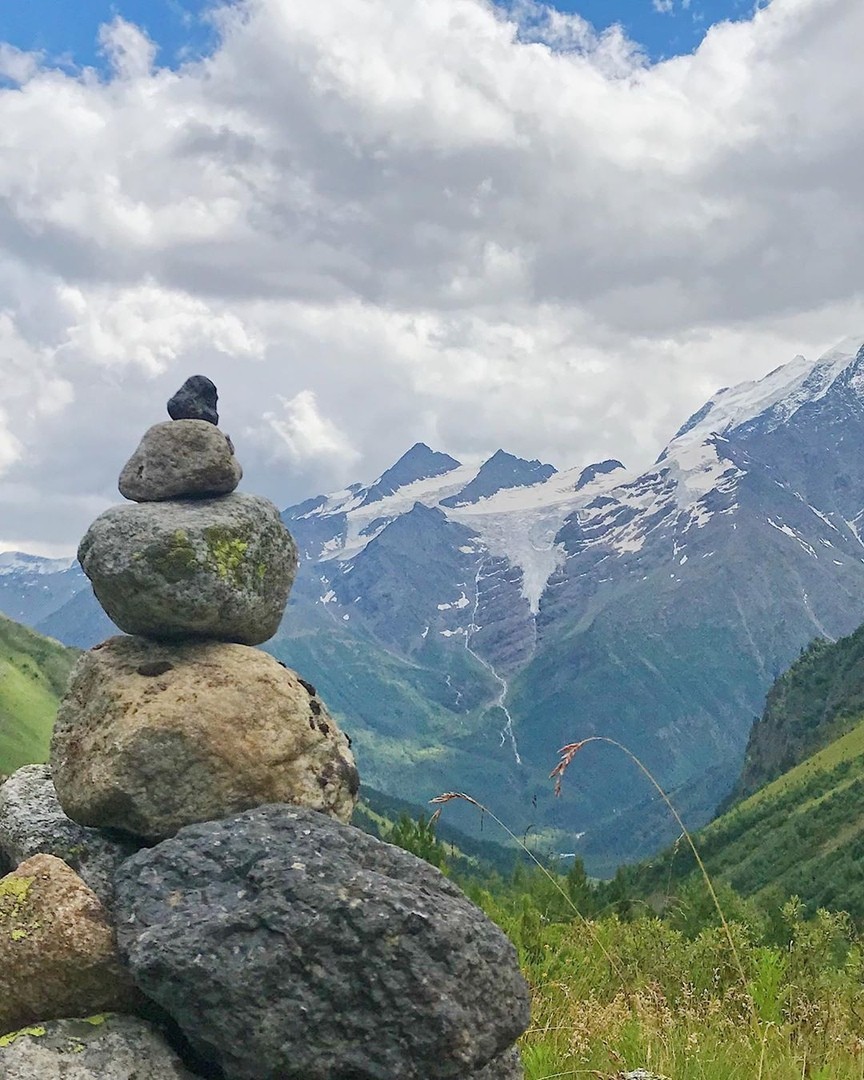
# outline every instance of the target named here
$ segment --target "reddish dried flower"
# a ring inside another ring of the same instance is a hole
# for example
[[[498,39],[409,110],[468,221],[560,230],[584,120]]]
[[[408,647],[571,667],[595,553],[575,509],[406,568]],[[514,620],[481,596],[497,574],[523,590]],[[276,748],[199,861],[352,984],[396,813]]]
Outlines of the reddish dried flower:
[[[560,759],[550,774],[550,778],[554,778],[556,782],[555,784],[554,793],[557,798],[561,793],[561,786],[564,773],[576,754],[591,739],[587,739],[572,743],[567,744],[558,751]]]

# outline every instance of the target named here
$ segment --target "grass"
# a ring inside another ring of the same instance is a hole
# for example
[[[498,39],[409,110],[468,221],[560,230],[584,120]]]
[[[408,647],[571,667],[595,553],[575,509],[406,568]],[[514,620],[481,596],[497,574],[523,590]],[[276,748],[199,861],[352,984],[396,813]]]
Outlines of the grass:
[[[722,815],[697,835],[701,855],[713,875],[732,885],[742,895],[759,898],[799,895],[812,915],[819,906],[847,912],[864,924],[864,744],[864,719],[859,718],[852,729]],[[694,864],[681,851],[658,856],[640,873],[644,887],[663,888],[665,881],[677,889]]]
[[[701,870],[702,879],[689,882],[676,903],[661,920],[644,904],[627,920],[611,913],[585,917],[568,893],[569,880],[550,871],[495,817],[539,867],[509,890],[468,890],[512,939],[534,998],[532,1025],[521,1040],[527,1080],[555,1080],[569,1076],[613,1080],[639,1068],[670,1080],[864,1080],[864,946],[847,915],[821,910],[812,918],[796,898],[772,912],[742,900],[727,888],[716,889],[693,840],[654,777],[626,747],[613,740],[595,737],[564,747],[553,773],[557,790],[576,753],[590,741],[610,743],[631,757],[661,794],[680,827]],[[441,804],[462,798],[486,812],[471,796],[451,792],[432,800]]]
[[[819,952],[826,939],[836,945],[843,932],[829,916],[814,928],[806,922],[794,927],[792,944],[782,948],[756,942],[752,926],[732,923],[741,958],[751,978],[745,992],[722,933],[710,927],[692,939],[658,918],[643,918],[627,924],[611,917],[594,921],[590,935],[579,925],[531,925],[532,919],[497,912],[518,946],[522,967],[531,985],[534,999],[532,1026],[522,1040],[527,1080],[545,1080],[553,1076],[614,1077],[623,1071],[644,1068],[676,1080],[813,1080],[861,1080],[864,1075],[864,1038],[860,946],[843,937],[842,961]],[[626,973],[627,985],[616,985],[599,942]],[[755,1028],[749,1018],[754,1006],[761,1015]]]
[[[22,765],[47,760],[51,732],[59,700],[77,653],[0,616],[0,774],[9,774]]]

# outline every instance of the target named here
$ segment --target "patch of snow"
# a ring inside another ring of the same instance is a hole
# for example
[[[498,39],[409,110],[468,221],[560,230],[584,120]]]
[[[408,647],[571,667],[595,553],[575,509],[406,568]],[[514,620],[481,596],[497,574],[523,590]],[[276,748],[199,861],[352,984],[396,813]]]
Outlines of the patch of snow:
[[[72,567],[76,561],[75,557],[61,558],[45,558],[18,551],[7,551],[0,553],[0,576],[21,573],[44,575],[64,572]]]
[[[806,504],[810,510],[835,532],[838,531],[836,527],[830,519],[821,511],[809,504]]]
[[[458,600],[451,602],[437,605],[437,610],[442,611],[449,610],[454,608],[458,609],[462,609],[468,606],[471,603],[463,590],[462,594]]]
[[[713,433],[723,434],[750,421],[772,409],[777,409],[776,423],[782,423],[794,414],[803,404],[822,398],[855,358],[864,342],[864,334],[845,339],[814,362],[799,355],[789,363],[775,369],[763,378],[718,391],[711,400],[710,406],[692,427],[681,434],[670,445],[674,447],[678,442],[702,442]]]
[[[802,548],[815,558],[818,558],[816,551],[790,527],[784,523],[780,524],[776,523],[770,517],[766,519],[768,524],[785,535],[796,540]]]

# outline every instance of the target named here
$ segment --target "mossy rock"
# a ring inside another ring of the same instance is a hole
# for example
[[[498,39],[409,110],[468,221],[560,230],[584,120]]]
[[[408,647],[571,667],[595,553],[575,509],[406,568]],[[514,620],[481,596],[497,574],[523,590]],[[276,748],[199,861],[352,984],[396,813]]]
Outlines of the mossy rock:
[[[60,1019],[28,1026],[0,1038],[0,1076],[5,1080],[96,1080],[193,1080],[195,1074],[188,1071],[158,1029],[142,1019],[116,1014],[102,1014],[80,1019]]]
[[[113,622],[127,633],[158,639],[199,638],[256,645],[270,638],[278,628],[297,568],[297,549],[274,504],[257,496],[235,493],[212,499],[163,501],[111,508],[93,523],[79,546],[78,557],[100,603]]]

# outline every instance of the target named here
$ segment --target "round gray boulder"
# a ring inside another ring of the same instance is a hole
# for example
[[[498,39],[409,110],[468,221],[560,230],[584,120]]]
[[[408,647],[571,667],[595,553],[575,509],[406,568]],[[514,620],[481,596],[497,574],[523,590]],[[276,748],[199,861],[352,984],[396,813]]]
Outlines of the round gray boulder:
[[[232,443],[216,426],[204,420],[187,419],[156,424],[147,431],[138,447],[121,472],[118,489],[125,498],[138,502],[162,501],[168,499],[222,495],[234,491],[242,477],[242,468],[234,455]]]
[[[137,1018],[109,1013],[82,1019],[65,1019],[36,1024],[0,1040],[0,1076],[5,1080],[138,1080],[194,1080],[194,1074],[186,1070],[177,1056],[154,1026]]]
[[[81,656],[58,711],[51,747],[54,782],[63,811],[82,825],[117,827],[151,842],[171,836],[183,825],[222,818],[256,806],[277,802],[299,804],[349,821],[356,802],[360,781],[348,741],[311,687],[263,650],[219,642],[193,642],[171,645],[134,637],[115,637]]]
[[[185,828],[176,837],[131,857],[116,873],[118,947],[140,988],[169,1013],[201,1056],[218,1064],[230,1080],[464,1080],[505,1053],[529,1022],[529,996],[511,944],[500,930],[435,868],[406,852],[309,810],[274,804],[233,818]]]
[[[524,1080],[524,1070],[519,1050],[514,1047],[498,1058],[491,1062],[483,1068],[470,1074],[466,1080]]]
[[[125,632],[157,639],[202,638],[256,645],[270,638],[277,631],[297,569],[297,549],[275,506],[261,497],[235,493],[211,499],[166,501],[111,507],[93,522],[79,545],[78,557],[106,614]]]
[[[48,765],[29,765],[17,770],[0,788],[0,851],[11,870],[36,854],[49,854],[61,859],[79,875],[109,910],[113,902],[113,875],[118,866],[139,848],[140,844],[102,830],[84,827],[68,818],[60,806]]]

